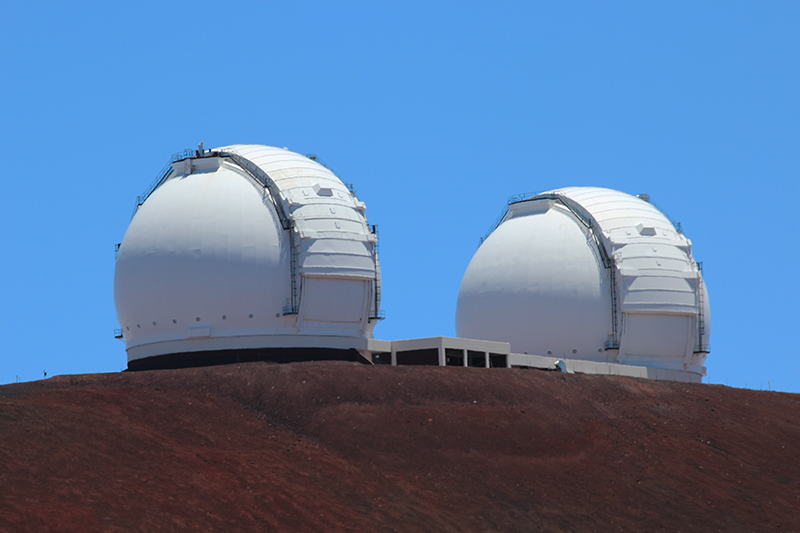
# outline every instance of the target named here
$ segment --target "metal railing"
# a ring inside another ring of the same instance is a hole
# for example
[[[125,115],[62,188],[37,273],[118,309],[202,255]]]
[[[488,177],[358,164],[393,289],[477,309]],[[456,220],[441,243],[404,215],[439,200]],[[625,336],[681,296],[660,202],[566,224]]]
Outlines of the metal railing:
[[[329,166],[321,159],[320,159],[318,155],[313,153],[312,153],[304,155],[308,158],[318,163],[333,173],[338,176],[334,170]]]
[[[510,196],[507,199],[506,205],[500,214],[493,223],[490,228],[482,238],[481,236],[480,243],[482,244],[490,234],[494,232],[505,219],[508,213],[510,205],[528,200],[536,197],[539,193],[522,193]]]
[[[337,173],[321,159],[320,159],[318,155],[314,153],[306,154],[305,155],[307,158],[318,163],[330,171],[335,175],[339,177]],[[342,181],[342,182],[354,197],[358,197],[355,187],[354,183],[349,183]]]
[[[142,195],[137,196],[136,205],[133,211],[132,218],[133,218],[140,207],[158,187],[163,184],[172,172],[172,164],[178,161],[184,160],[198,154],[198,152],[189,148],[171,155],[169,160],[159,172],[155,178]]]
[[[648,195],[648,202],[652,205],[666,217],[673,226],[673,227],[677,233],[683,235],[683,232],[681,223],[676,221],[665,212],[658,204],[651,200],[650,200]]]
[[[495,231],[504,220],[508,213],[508,202],[506,206],[502,211],[500,215],[495,220],[488,231],[481,237],[479,245],[484,243],[483,242],[487,239],[489,235]]]

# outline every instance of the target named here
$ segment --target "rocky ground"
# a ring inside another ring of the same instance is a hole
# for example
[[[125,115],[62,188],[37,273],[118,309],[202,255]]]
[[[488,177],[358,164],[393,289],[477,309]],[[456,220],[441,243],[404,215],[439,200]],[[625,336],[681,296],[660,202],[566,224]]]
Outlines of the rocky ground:
[[[799,395],[606,376],[574,375],[532,370],[441,367],[386,367],[337,362],[281,364],[253,363],[200,368],[61,377],[0,387],[0,531],[194,531],[455,531],[800,531],[800,399]]]

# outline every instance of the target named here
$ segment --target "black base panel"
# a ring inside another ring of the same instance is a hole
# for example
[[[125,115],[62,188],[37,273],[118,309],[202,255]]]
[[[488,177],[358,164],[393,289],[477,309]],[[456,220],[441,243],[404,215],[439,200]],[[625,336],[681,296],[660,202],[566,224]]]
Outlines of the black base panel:
[[[171,369],[197,367],[261,361],[280,363],[315,361],[345,361],[369,363],[356,349],[302,348],[262,348],[260,349],[225,350],[174,353],[129,361],[127,371],[133,371]]]

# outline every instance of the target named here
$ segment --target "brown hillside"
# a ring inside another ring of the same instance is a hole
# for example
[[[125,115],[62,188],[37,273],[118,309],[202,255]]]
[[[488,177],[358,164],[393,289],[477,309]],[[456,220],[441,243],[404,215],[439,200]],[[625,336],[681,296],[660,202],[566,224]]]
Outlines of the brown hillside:
[[[0,387],[0,531],[592,531],[800,531],[800,399],[797,395],[603,376],[573,375],[528,370],[437,367],[393,367],[328,362],[283,364],[253,363],[202,368],[99,375],[68,376]]]

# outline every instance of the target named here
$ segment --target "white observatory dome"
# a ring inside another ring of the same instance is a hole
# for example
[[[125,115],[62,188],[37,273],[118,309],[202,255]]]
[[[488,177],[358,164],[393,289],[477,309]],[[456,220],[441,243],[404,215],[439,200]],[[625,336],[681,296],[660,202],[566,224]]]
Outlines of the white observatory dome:
[[[314,159],[283,149],[257,145],[234,145],[215,149],[186,152],[175,157],[140,202],[117,254],[114,287],[116,308],[131,368],[146,368],[157,357],[203,357],[235,351],[273,349],[357,349],[369,339],[380,314],[380,272],[376,249],[377,239],[364,214],[365,206],[334,173]]]
[[[476,252],[462,280],[457,302],[456,325],[458,337],[510,342],[512,352],[580,360],[627,364],[704,375],[710,328],[708,296],[699,265],[693,260],[690,242],[644,194],[639,197],[608,189],[588,187],[572,187],[510,199],[507,211]]]

